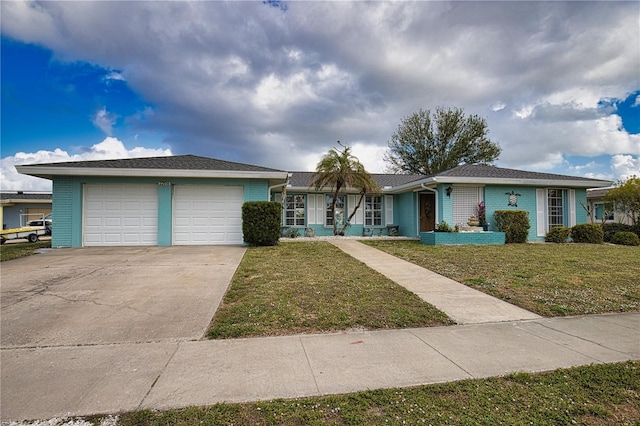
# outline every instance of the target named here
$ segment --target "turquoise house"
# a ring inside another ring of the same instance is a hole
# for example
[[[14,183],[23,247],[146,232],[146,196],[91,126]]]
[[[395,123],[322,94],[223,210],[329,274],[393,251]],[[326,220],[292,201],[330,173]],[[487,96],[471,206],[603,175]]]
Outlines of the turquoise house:
[[[300,235],[333,235],[333,220],[343,224],[354,210],[360,196],[355,188],[340,195],[334,216],[330,211],[332,192],[330,188],[310,188],[313,172],[292,172],[190,155],[177,156],[42,164],[16,166],[20,173],[51,179],[53,183],[52,205],[55,228],[52,243],[53,247],[242,244],[241,205],[247,201],[274,200],[283,203],[282,225],[285,230],[293,230]],[[452,226],[466,226],[471,215],[477,215],[478,204],[484,202],[489,230],[497,231],[492,223],[494,211],[515,209],[528,211],[530,220],[529,241],[541,241],[551,227],[587,223],[586,189],[611,185],[609,181],[500,168],[486,165],[462,165],[432,176],[373,174],[382,190],[381,194],[366,194],[344,234],[359,236],[396,235],[422,239],[443,220]],[[492,243],[488,232],[482,238]]]

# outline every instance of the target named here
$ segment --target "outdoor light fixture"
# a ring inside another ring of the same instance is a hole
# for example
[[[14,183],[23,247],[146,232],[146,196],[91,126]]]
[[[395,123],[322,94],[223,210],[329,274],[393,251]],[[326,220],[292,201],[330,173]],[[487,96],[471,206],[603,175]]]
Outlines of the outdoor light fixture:
[[[452,188],[450,185],[447,189],[446,187],[446,194],[449,198],[450,197],[452,192]]]

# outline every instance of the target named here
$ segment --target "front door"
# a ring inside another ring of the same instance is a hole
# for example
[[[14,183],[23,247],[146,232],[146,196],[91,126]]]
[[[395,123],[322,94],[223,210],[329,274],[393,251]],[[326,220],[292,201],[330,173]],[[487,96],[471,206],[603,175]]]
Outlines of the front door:
[[[435,194],[431,193],[420,194],[420,232],[426,232],[433,231],[436,225],[435,216]]]

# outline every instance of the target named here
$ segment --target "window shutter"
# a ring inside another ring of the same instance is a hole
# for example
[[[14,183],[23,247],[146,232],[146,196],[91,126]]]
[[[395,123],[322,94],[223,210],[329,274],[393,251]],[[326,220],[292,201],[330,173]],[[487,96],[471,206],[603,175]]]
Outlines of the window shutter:
[[[322,225],[324,225],[325,215],[325,198],[323,194],[316,194],[316,223]]]
[[[311,224],[316,224],[316,199],[315,194],[307,194],[307,217],[308,221],[306,222],[310,225]]]
[[[284,210],[282,207],[282,193],[275,193],[274,196],[274,201],[281,203],[281,224],[284,225],[285,223],[285,215]]]
[[[363,199],[362,203],[356,212],[355,219],[354,217],[355,222],[353,223],[358,224],[364,224],[364,216],[365,200]],[[360,195],[357,195],[358,199],[359,199]],[[357,199],[356,202],[357,204]]]
[[[543,189],[536,189],[536,216],[537,236],[545,236],[546,232],[545,225],[545,195],[546,191]]]
[[[347,198],[347,210],[345,210],[349,213],[345,216],[345,222],[348,218],[352,213],[356,203],[354,195],[348,195]],[[354,223],[357,218],[354,217]]]
[[[576,225],[576,201],[575,190],[571,189],[567,192],[569,192],[569,219],[568,217],[569,223],[568,227],[572,227]]]
[[[385,211],[385,225],[394,224],[393,211],[393,195],[385,195],[384,197]]]

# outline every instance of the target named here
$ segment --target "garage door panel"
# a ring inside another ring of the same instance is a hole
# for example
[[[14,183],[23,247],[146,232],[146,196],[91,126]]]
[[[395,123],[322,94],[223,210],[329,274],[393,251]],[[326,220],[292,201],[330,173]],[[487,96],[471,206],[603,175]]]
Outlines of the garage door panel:
[[[243,240],[241,229],[241,209],[244,201],[243,188],[239,186],[185,185],[178,185],[174,187],[173,232],[173,244],[178,245],[196,244],[200,245],[213,244],[241,244]]]
[[[88,246],[119,245],[157,245],[157,187],[153,185],[119,184],[86,184],[85,189],[84,216],[84,244]]]

